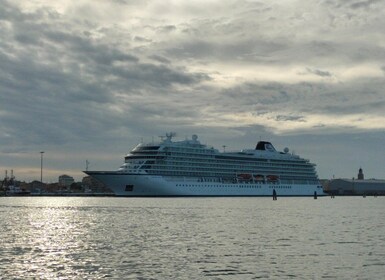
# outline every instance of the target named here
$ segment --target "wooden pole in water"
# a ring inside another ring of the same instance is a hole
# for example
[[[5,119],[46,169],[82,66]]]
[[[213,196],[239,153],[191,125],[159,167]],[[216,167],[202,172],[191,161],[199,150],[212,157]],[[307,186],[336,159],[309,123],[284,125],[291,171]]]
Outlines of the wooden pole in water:
[[[273,189],[273,200],[277,200],[277,194],[275,189]]]

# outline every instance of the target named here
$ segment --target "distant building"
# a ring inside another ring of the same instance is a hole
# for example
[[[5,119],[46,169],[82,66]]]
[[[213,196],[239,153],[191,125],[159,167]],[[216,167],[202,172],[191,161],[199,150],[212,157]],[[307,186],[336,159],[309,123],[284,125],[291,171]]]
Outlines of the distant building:
[[[32,192],[37,193],[46,192],[47,185],[46,184],[36,180],[35,180],[29,183],[30,188],[29,186],[29,188]]]
[[[59,186],[64,187],[68,189],[70,188],[71,184],[75,183],[74,182],[74,178],[70,176],[66,175],[63,175],[59,176]]]
[[[59,192],[60,191],[62,187],[58,184],[60,183],[49,183],[51,184],[46,184],[46,192],[51,193]]]
[[[336,194],[347,195],[385,195],[385,180],[377,180],[373,179],[369,180],[363,180],[341,179],[334,179],[329,182],[328,188],[328,192]]]
[[[31,191],[31,185],[25,182],[20,182],[19,185],[20,189],[24,191]]]
[[[385,195],[385,180],[369,179],[364,180],[364,175],[361,167],[358,173],[358,179],[335,179],[331,180],[326,184],[324,188],[326,192],[334,194],[347,195]]]

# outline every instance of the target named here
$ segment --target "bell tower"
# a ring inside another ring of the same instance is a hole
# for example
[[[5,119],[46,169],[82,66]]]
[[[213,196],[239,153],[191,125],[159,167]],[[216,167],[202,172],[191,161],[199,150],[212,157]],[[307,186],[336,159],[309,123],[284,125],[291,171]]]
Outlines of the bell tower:
[[[360,168],[358,174],[358,178],[357,176],[358,180],[364,180],[364,176],[362,168]]]

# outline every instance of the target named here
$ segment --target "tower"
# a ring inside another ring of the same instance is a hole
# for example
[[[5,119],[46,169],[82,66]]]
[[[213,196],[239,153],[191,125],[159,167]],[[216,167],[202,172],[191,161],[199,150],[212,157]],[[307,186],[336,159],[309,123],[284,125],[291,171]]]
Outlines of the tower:
[[[360,168],[358,174],[358,178],[357,176],[358,180],[364,180],[364,176],[362,168]]]

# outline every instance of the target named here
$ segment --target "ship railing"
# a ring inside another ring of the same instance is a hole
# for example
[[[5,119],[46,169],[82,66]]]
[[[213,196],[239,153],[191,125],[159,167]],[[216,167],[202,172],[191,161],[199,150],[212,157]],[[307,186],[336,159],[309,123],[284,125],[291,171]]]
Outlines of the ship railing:
[[[291,180],[284,180],[290,182],[292,184],[307,185],[316,184],[316,181],[309,180],[299,179],[295,179]]]

